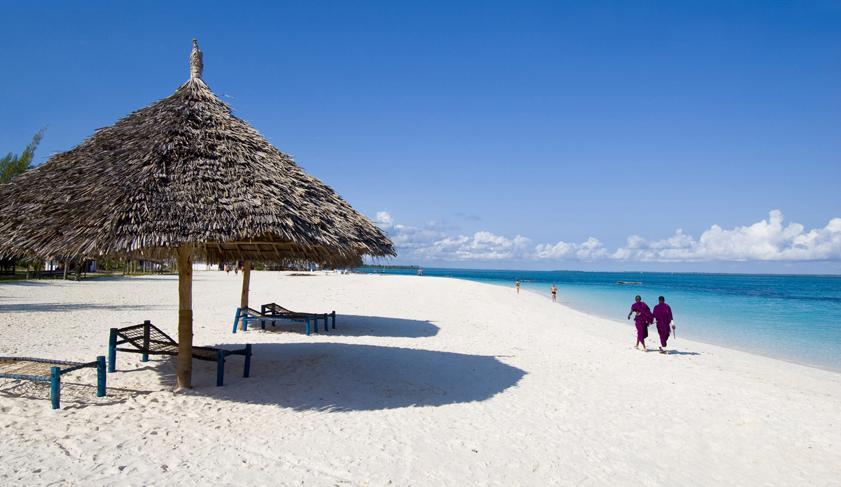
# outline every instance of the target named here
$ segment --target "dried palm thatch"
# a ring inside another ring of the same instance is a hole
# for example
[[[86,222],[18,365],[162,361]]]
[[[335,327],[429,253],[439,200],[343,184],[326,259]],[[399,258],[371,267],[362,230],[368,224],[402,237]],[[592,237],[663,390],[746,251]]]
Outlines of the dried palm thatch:
[[[195,39],[190,59],[190,79],[168,97],[131,114],[107,128],[100,129],[74,149],[51,157],[47,162],[0,187],[0,255],[24,255],[40,257],[76,257],[123,256],[157,258],[176,257],[179,265],[179,339],[178,386],[190,387],[192,328],[191,293],[191,263],[194,255],[212,262],[237,259],[278,260],[294,258],[337,264],[356,262],[362,255],[381,256],[395,255],[391,241],[370,221],[319,180],[305,173],[289,156],[279,151],[244,121],[232,115],[230,107],[216,97],[201,78],[204,64]]]
[[[230,107],[216,97],[200,77],[201,58],[196,48],[192,56],[191,78],[168,97],[131,114],[109,127],[101,129],[74,149],[52,157],[45,163],[0,188],[0,247],[7,252],[43,256],[81,256],[120,255],[156,258],[170,256],[173,248],[190,244],[198,255],[210,261],[241,259],[276,259],[294,257],[334,263],[356,260],[359,255],[385,256],[395,254],[390,240],[370,221],[319,180],[305,173],[289,156],[279,151],[244,121],[232,115]]]

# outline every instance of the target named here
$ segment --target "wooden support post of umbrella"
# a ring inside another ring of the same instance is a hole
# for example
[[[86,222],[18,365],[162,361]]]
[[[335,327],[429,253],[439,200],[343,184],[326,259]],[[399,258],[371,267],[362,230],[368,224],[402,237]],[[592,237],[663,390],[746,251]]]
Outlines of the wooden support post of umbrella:
[[[178,337],[179,349],[177,364],[176,388],[191,388],[192,366],[192,340],[193,336],[192,329],[192,249],[187,246],[181,246],[176,250],[179,281]]]
[[[246,259],[243,264],[242,289],[241,293],[240,306],[241,309],[245,309],[249,307],[249,291],[250,281],[251,261],[248,259]],[[240,324],[240,329],[244,330],[246,325],[245,324],[245,320],[242,320]]]
[[[0,256],[25,255],[42,258],[58,255],[68,258],[175,259],[178,265],[179,284],[177,388],[189,388],[192,383],[192,261],[199,258],[209,263],[246,259],[241,305],[247,305],[251,260],[277,262],[292,259],[337,263],[359,262],[362,255],[395,256],[393,245],[380,229],[319,180],[305,173],[291,158],[274,147],[252,127],[232,114],[230,107],[216,97],[202,79],[203,57],[194,39],[190,60],[190,77],[175,93],[100,130],[68,152],[61,153],[0,187]],[[50,191],[31,191],[32,187],[50,187]],[[81,189],[75,182],[85,180]]]

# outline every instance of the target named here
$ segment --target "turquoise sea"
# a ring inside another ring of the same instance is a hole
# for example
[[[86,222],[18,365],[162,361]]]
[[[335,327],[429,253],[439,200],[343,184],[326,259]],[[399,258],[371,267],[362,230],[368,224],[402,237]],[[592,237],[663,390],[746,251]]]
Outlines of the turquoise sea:
[[[518,278],[524,288],[549,296],[549,288],[553,282],[558,286],[558,301],[581,311],[618,321],[628,326],[630,341],[633,332],[630,322],[625,319],[635,294],[640,294],[653,309],[659,295],[664,295],[674,312],[678,341],[682,337],[841,372],[841,276],[789,275],[756,275],[677,273],[541,271],[486,270],[424,268],[424,278],[451,277],[511,287]],[[365,267],[356,271],[416,275],[416,269],[385,269]],[[620,285],[618,281],[640,283]]]

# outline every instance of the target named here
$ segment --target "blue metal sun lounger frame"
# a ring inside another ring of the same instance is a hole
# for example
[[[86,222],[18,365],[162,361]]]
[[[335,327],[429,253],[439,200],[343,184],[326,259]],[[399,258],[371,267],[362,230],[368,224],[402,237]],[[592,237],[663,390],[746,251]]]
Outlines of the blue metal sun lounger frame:
[[[336,312],[334,311],[327,313],[309,313],[293,311],[283,307],[274,302],[261,305],[261,312],[264,316],[279,317],[287,317],[287,319],[300,319],[307,316],[314,320],[316,325],[316,333],[318,330],[318,319],[323,319],[325,332],[328,330],[328,318],[331,318],[331,328],[336,329]]]
[[[310,335],[312,331],[319,333],[319,320],[323,320],[325,333],[329,330],[328,318],[332,318],[332,328],[335,329],[336,316],[335,311],[328,313],[310,313],[294,312],[281,307],[275,303],[263,304],[260,311],[250,308],[237,308],[231,332],[236,333],[241,320],[243,324],[243,331],[247,331],[249,323],[259,321],[262,329],[266,330],[266,322],[270,322],[274,325],[278,321],[287,321],[300,322],[305,324],[305,331],[306,335]]]
[[[76,362],[27,357],[0,357],[0,378],[7,378],[50,383],[50,395],[52,409],[60,409],[60,401],[61,376],[80,369],[89,367],[97,369],[97,397],[102,397],[106,395],[105,356],[98,356],[95,362]],[[33,373],[16,373],[16,371],[23,372],[34,372],[49,365],[49,374]],[[9,365],[15,363],[15,368]],[[27,371],[27,363],[30,367]]]
[[[116,352],[142,353],[141,362],[147,362],[150,354],[178,356],[178,343],[147,320],[140,324],[122,328],[114,328],[110,330],[108,350],[108,373],[116,372]],[[217,361],[217,386],[224,386],[224,366],[226,357],[234,355],[244,355],[244,364],[243,377],[249,378],[252,352],[252,345],[247,343],[243,349],[229,350],[219,348],[192,346],[192,358],[208,361]],[[117,345],[128,344],[133,348],[117,348]]]

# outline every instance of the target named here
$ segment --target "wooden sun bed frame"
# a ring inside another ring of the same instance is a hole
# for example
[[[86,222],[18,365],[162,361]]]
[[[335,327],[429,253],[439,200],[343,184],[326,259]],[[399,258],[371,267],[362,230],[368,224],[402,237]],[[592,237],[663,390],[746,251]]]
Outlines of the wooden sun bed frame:
[[[89,367],[97,369],[97,397],[102,397],[106,395],[105,356],[98,356],[96,361],[86,363],[27,357],[0,357],[0,378],[6,378],[44,382],[50,382],[50,394],[52,409],[60,409],[60,398],[61,376],[79,369]]]
[[[178,356],[178,343],[147,320],[140,324],[122,328],[112,328],[110,331],[108,351],[108,373],[115,372],[116,368],[116,352],[142,353],[141,362],[147,362],[150,355],[163,355]],[[252,352],[252,345],[247,343],[243,349],[233,350],[227,350],[219,348],[192,346],[192,357],[201,360],[217,362],[217,386],[223,386],[225,357],[232,355],[244,355],[244,366],[243,377],[248,378],[250,374],[250,367]],[[129,343],[133,348],[117,348],[118,345]]]
[[[332,329],[336,329],[336,315],[335,311],[328,313],[313,313],[295,312],[287,309],[275,303],[263,304],[260,311],[250,308],[237,308],[233,325],[231,332],[236,333],[240,320],[243,324],[243,331],[247,331],[249,322],[259,321],[262,329],[266,330],[266,321],[271,322],[273,327],[277,321],[284,321],[303,322],[305,325],[305,331],[306,335],[310,335],[312,330],[310,325],[314,325],[315,334],[319,332],[319,320],[323,320],[325,333],[331,327],[328,324],[328,318],[331,318]]]

